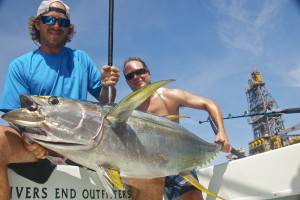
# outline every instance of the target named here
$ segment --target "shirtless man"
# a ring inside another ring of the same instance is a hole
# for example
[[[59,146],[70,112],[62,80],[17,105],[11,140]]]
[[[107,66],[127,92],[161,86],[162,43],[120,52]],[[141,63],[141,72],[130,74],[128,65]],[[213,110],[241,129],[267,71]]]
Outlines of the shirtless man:
[[[222,118],[222,113],[217,103],[209,99],[195,95],[180,89],[172,89],[161,87],[151,96],[144,102],[137,109],[158,115],[158,116],[173,115],[179,115],[179,107],[187,107],[207,111],[215,123],[218,129],[218,133],[215,138],[214,142],[219,143],[224,143],[221,151],[230,152],[231,148],[230,142],[225,131]],[[165,189],[168,199],[172,199],[178,197],[182,200],[203,200],[202,192],[187,182],[183,184],[184,180],[179,176],[175,175],[164,178],[146,179],[125,179],[124,182],[130,186],[133,200],[161,200]],[[144,61],[139,58],[130,58],[124,62],[123,71],[127,83],[132,90],[135,91],[151,83],[151,74],[149,69],[146,65]],[[179,123],[179,119],[174,119],[175,122]]]

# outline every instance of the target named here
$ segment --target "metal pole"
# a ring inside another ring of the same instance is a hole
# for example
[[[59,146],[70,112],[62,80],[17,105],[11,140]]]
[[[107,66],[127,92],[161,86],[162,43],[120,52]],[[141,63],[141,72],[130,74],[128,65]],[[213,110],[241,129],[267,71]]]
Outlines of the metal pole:
[[[108,40],[108,65],[111,66],[113,65],[113,23],[114,7],[114,0],[109,0],[109,32],[108,37],[109,35]]]
[[[108,65],[111,66],[113,65],[113,24],[114,6],[114,0],[109,0],[109,24],[108,41]],[[112,86],[109,86],[108,88],[108,92],[109,104],[111,104],[112,98]]]
[[[216,136],[218,134],[218,130],[216,126],[211,117],[208,117],[208,121],[209,121],[212,128]],[[245,156],[240,153],[234,148],[232,146],[231,151],[231,153],[235,155],[239,158],[244,158]]]
[[[245,113],[244,115],[234,116],[231,115],[227,117],[223,118],[223,120],[228,119],[233,119],[237,118],[250,117],[262,115],[269,116],[267,115],[284,114],[291,114],[300,113],[300,107],[296,107],[298,108],[281,109],[276,110],[262,113],[258,113],[250,114]],[[200,125],[201,124],[205,122],[208,122],[208,120],[204,121],[199,121]]]

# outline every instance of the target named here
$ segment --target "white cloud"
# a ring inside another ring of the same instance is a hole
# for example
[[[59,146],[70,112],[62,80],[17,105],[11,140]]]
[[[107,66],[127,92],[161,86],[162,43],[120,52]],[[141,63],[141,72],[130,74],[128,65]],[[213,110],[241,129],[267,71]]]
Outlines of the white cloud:
[[[291,86],[296,87],[300,87],[300,63],[299,66],[291,70],[288,74],[290,75],[290,79],[288,81]]]
[[[251,1],[246,1],[232,0],[228,1],[224,0],[215,1],[213,12],[218,15],[217,28],[219,35],[222,41],[231,47],[251,51],[254,55],[259,55],[263,52],[264,48],[264,40],[268,34],[272,34],[272,30],[276,27],[276,23],[280,22],[279,18],[280,10],[283,1],[264,1],[264,3],[258,0],[258,3]]]

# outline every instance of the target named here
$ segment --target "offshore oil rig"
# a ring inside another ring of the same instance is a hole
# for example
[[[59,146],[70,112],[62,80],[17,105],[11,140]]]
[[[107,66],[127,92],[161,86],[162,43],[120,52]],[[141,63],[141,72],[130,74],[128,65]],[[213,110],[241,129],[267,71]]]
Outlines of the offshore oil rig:
[[[257,69],[254,69],[251,74],[251,76],[248,80],[248,88],[246,89],[246,93],[248,104],[248,111],[249,115],[248,122],[252,127],[253,131],[253,136],[254,140],[249,143],[249,156],[271,150],[276,149],[293,144],[300,142],[300,135],[286,135],[290,132],[300,129],[300,123],[292,127],[285,129],[284,125],[284,121],[282,118],[282,109],[279,108],[277,103],[271,94],[267,89],[260,73]],[[257,113],[264,113],[258,116]]]
[[[289,133],[300,129],[300,123],[286,129],[284,125],[284,121],[282,118],[282,114],[300,113],[300,107],[294,108],[284,109],[280,109],[276,101],[266,87],[265,88],[266,83],[264,82],[260,73],[257,69],[254,69],[251,74],[248,80],[248,86],[245,92],[247,97],[248,106],[248,110],[242,115],[234,116],[230,114],[222,119],[233,119],[237,118],[248,117],[248,124],[252,125],[253,133],[253,140],[249,142],[249,156],[271,150],[280,148],[297,143],[300,143],[300,134],[296,134],[292,135],[287,133]],[[245,148],[241,147],[242,148],[233,149],[237,152],[232,152],[226,156],[229,161],[235,160],[239,158],[245,157]],[[214,128],[209,117],[206,121],[199,121],[200,124],[207,122],[211,122],[212,127]]]

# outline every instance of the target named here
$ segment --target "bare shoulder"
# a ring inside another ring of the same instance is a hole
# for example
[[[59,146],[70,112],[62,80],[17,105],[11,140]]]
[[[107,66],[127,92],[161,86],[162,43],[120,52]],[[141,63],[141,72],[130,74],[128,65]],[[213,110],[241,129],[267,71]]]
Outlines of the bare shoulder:
[[[203,107],[207,105],[211,105],[215,104],[215,102],[209,99],[190,93],[184,90],[178,89],[160,88],[158,91],[158,95],[159,95],[170,103],[172,102],[180,107],[189,107],[199,109],[203,109]]]
[[[180,94],[182,90],[176,89],[172,89],[164,87],[162,87],[157,90],[157,94],[164,96],[166,96],[175,97],[175,96]]]
[[[162,98],[167,99],[172,102],[174,101],[178,102],[182,101],[185,97],[187,92],[183,90],[179,89],[173,89],[162,87],[157,90],[157,93],[160,97],[164,97]]]
[[[173,89],[162,87],[158,89],[157,92],[164,95],[180,95],[184,93],[186,91],[178,89]]]

